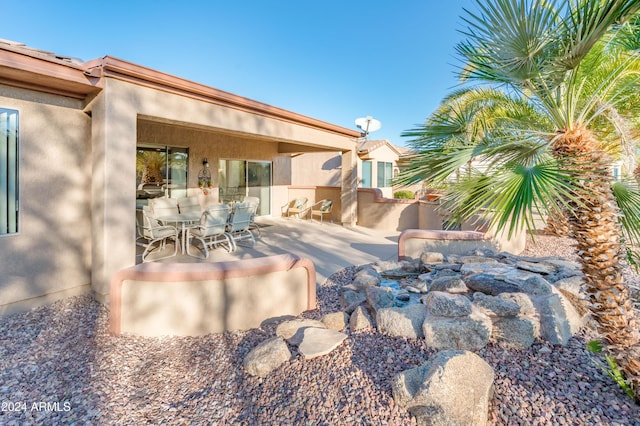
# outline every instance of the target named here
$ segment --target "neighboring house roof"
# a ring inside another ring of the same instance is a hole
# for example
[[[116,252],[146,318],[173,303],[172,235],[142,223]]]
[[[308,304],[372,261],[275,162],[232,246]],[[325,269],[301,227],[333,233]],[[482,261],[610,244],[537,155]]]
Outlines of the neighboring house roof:
[[[410,150],[403,147],[397,146],[393,144],[389,141],[385,139],[381,140],[366,140],[362,142],[358,149],[358,153],[361,159],[365,159],[370,158],[369,155],[372,152],[384,146],[388,146],[391,150],[395,152],[399,157],[410,153]]]
[[[32,48],[20,43],[0,39],[0,84],[82,99],[100,91],[104,86],[104,78],[109,77],[215,104],[277,119],[355,138],[360,137],[360,132],[266,104],[188,80],[109,56],[84,62],[78,59]]]

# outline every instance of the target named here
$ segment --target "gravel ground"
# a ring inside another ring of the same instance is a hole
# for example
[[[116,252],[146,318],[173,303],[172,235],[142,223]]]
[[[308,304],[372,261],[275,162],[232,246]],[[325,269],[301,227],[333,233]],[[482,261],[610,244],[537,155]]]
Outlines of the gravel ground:
[[[199,337],[143,338],[107,334],[108,311],[89,297],[74,297],[25,313],[13,315],[0,321],[0,425],[44,424],[139,425],[143,424],[236,425],[413,425],[416,421],[394,404],[389,381],[395,374],[423,363],[436,353],[421,341],[381,336],[373,332],[352,334],[338,349],[326,356],[305,361],[294,350],[292,360],[263,379],[250,376],[243,371],[242,359],[255,345],[274,334],[274,325],[257,330]],[[640,425],[640,409],[598,368],[585,348],[585,337],[574,337],[565,347],[550,347],[540,342],[524,351],[507,350],[499,345],[490,345],[478,353],[496,370],[495,396],[490,408],[491,425]],[[337,287],[350,278],[354,268],[346,268],[331,276],[319,289],[320,308],[304,316],[318,319],[325,313],[339,310]],[[574,256],[570,240],[538,236],[536,246],[529,244],[525,255],[557,255]],[[628,271],[628,279],[637,286],[638,276]]]

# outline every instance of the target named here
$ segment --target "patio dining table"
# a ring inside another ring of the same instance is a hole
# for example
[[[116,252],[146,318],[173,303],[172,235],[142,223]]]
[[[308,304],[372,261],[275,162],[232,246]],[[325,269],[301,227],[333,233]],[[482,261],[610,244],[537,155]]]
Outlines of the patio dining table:
[[[188,213],[183,213],[167,215],[157,217],[155,218],[163,224],[181,224],[181,254],[185,254],[186,241],[186,237],[187,225],[190,225],[199,221],[202,213],[196,212],[186,212]]]

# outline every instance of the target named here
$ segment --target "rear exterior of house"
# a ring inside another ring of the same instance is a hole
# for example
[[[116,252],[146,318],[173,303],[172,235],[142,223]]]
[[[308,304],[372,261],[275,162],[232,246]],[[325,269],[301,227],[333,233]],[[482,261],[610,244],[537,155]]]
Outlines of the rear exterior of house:
[[[336,184],[339,189],[338,221],[349,225],[357,222],[357,148],[358,132],[261,103],[108,56],[85,62],[33,49],[17,43],[0,41],[0,214],[0,316],[73,295],[92,292],[98,300],[107,303],[109,278],[117,271],[135,264],[135,209],[153,197],[198,195],[213,203],[247,195],[261,198],[261,215],[279,215],[280,206],[289,200],[293,176],[286,160],[305,152],[339,152],[340,171]]]

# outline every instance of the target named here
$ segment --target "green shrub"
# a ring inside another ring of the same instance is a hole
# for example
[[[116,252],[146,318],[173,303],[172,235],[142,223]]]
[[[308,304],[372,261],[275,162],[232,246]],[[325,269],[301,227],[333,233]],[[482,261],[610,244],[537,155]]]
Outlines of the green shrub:
[[[394,198],[397,199],[414,199],[415,195],[413,191],[407,190],[401,190],[394,192]]]

